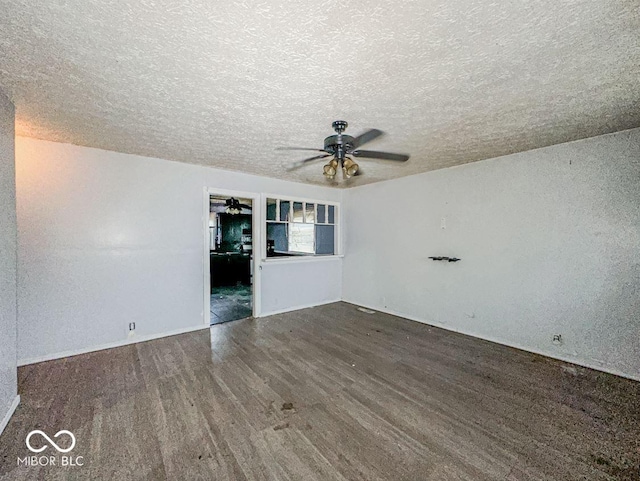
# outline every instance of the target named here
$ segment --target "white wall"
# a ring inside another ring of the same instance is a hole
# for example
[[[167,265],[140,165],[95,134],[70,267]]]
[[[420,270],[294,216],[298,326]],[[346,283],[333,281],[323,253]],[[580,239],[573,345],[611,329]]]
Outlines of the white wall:
[[[11,102],[0,91],[0,434],[4,428],[17,402],[16,330],[16,199],[14,157],[14,108]]]
[[[461,166],[350,189],[344,195],[346,233],[343,296],[345,300],[491,340],[640,379],[640,128]],[[433,262],[428,256],[461,257],[458,263]],[[553,334],[562,334],[563,345],[552,344]],[[440,227],[444,216],[446,229]]]
[[[338,190],[289,182],[192,165],[89,148],[18,137],[16,143],[17,164],[19,321],[18,354],[21,363],[127,341],[128,322],[136,322],[136,339],[203,326],[204,286],[204,187],[340,202],[342,193]],[[288,265],[265,263],[261,271],[261,303],[265,312],[339,300],[342,275],[342,259]],[[286,297],[276,294],[286,290]]]
[[[313,257],[306,260],[292,262],[284,261],[268,261],[269,265],[263,265],[263,269],[268,269],[271,281],[262,285],[262,313],[267,315],[290,310],[290,300],[293,296],[297,299],[296,306],[302,306],[306,307],[333,302],[342,298],[342,259],[338,257],[319,260]],[[295,283],[289,282],[291,278],[297,279]],[[286,290],[280,288],[284,285],[288,286]]]
[[[18,358],[25,362],[127,341],[127,323],[137,322],[136,339],[203,326],[204,256],[203,188],[207,187],[333,201],[344,199],[342,216],[347,255],[344,259],[262,264],[260,296],[263,314],[339,300],[341,293],[345,300],[604,370],[640,379],[640,129],[456,167],[341,191],[160,160],[24,138],[17,138],[19,331]],[[461,256],[460,263],[436,263],[427,258],[431,255]],[[553,334],[562,334],[563,345],[552,344]]]

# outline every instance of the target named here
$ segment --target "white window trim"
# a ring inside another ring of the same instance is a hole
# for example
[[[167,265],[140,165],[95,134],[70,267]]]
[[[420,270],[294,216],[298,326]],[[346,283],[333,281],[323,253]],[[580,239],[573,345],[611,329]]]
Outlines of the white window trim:
[[[305,255],[286,257],[272,257],[261,261],[261,263],[268,264],[284,264],[293,263],[316,262],[323,262],[332,260],[336,260],[344,258],[344,255]]]

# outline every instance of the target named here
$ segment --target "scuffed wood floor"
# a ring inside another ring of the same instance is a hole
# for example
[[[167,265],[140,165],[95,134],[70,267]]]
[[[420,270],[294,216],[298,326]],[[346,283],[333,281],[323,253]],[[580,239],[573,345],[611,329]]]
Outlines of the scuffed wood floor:
[[[257,320],[246,320],[215,326],[211,329],[20,368],[18,385],[23,401],[0,439],[1,479],[182,480],[538,480],[575,480],[640,479],[640,383],[582,368],[384,314],[366,314],[343,302]],[[29,455],[24,443],[27,432],[40,428],[51,436],[63,428],[74,432],[78,443],[71,454],[84,457],[84,467],[17,467],[17,457]]]

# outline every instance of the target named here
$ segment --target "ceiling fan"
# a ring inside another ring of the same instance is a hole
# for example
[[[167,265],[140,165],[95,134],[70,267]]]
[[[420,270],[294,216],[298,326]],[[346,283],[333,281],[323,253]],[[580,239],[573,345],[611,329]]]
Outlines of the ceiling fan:
[[[306,150],[322,152],[322,154],[307,158],[294,163],[287,170],[293,170],[306,165],[310,162],[332,157],[323,169],[324,176],[332,180],[340,167],[346,179],[361,174],[360,166],[350,157],[378,159],[402,162],[408,161],[410,155],[367,150],[360,150],[361,146],[383,135],[382,131],[375,129],[371,129],[356,137],[343,134],[349,124],[345,121],[337,120],[332,123],[332,127],[336,131],[336,135],[332,135],[324,139],[324,149],[289,147],[282,147],[277,150]]]
[[[225,211],[231,215],[240,214],[242,209],[247,209],[251,210],[252,208],[251,206],[240,202],[238,199],[232,197],[225,200],[225,207],[226,205]]]

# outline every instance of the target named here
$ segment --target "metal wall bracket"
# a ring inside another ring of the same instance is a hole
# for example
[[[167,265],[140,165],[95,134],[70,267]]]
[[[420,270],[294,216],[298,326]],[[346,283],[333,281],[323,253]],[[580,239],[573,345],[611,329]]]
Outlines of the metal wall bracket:
[[[461,260],[461,259],[454,257],[434,256],[430,257],[429,258],[435,261],[439,261],[456,262]]]

